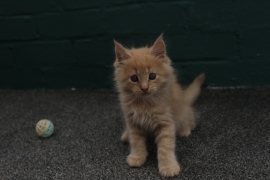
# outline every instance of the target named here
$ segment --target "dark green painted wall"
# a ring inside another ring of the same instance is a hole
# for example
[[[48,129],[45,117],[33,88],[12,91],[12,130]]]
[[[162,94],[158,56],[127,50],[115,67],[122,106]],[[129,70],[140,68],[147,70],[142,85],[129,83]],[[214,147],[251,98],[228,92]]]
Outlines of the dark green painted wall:
[[[261,86],[270,85],[270,0],[255,1],[249,0],[245,1],[225,0],[221,1],[213,0],[167,0],[153,0],[149,1],[135,0],[45,0],[41,1],[33,0],[0,0],[0,88],[22,89],[29,88],[112,88],[112,65],[114,61],[113,38],[127,46],[139,46],[153,43],[159,34],[164,31],[164,38],[166,42],[168,53],[177,69],[182,82],[187,83],[200,73],[205,71],[207,78],[206,85],[218,87],[235,86]]]

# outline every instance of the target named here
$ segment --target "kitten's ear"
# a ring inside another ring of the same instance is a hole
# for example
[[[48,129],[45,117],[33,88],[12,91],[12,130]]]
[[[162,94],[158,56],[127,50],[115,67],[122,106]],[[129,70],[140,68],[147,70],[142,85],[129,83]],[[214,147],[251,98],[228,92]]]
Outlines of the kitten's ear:
[[[165,58],[166,56],[166,49],[165,44],[163,40],[163,34],[161,34],[157,39],[151,49],[151,55],[152,55],[158,58]]]
[[[130,55],[124,47],[119,43],[114,40],[115,45],[115,49],[116,61],[115,63],[121,64],[123,61],[129,59],[131,56]]]

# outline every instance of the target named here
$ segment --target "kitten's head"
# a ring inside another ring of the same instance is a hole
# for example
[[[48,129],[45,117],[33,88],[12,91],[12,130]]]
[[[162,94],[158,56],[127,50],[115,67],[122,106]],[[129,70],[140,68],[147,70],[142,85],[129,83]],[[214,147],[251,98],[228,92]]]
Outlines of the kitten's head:
[[[130,93],[141,96],[150,95],[160,91],[165,88],[169,78],[173,75],[173,70],[171,66],[170,67],[171,62],[169,58],[167,57],[166,52],[165,43],[160,35],[152,47],[137,48],[129,49],[124,48],[122,45],[115,41],[115,48],[116,60],[114,64],[115,68],[115,79],[118,89],[122,92]]]

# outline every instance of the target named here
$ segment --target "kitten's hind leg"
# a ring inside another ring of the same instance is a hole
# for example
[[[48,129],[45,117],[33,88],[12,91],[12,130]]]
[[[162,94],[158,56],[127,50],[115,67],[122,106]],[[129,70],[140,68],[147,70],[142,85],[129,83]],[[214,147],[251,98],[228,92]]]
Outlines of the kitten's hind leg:
[[[121,141],[124,143],[125,143],[129,142],[129,138],[127,128],[126,128],[121,137]]]
[[[180,110],[177,113],[175,117],[176,119],[177,130],[180,137],[188,137],[191,133],[191,132],[196,126],[195,118],[195,114],[193,108],[191,106],[187,105],[183,106],[182,106]]]

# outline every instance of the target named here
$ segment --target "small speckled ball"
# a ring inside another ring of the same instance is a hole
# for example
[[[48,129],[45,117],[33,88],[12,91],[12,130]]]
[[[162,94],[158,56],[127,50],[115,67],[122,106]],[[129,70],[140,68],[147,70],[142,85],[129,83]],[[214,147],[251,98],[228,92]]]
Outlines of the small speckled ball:
[[[40,120],[36,125],[36,131],[38,135],[38,136],[43,137],[48,137],[52,134],[54,130],[54,126],[52,122],[50,120],[44,119],[42,120]]]

